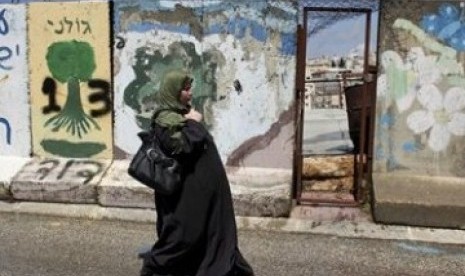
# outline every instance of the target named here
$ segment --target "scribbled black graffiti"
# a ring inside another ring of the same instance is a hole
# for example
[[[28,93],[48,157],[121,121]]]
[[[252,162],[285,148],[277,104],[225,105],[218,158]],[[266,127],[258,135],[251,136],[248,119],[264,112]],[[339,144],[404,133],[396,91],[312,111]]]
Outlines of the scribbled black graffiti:
[[[48,25],[54,27],[57,25],[59,27],[53,30],[57,34],[63,34],[65,31],[65,25],[67,25],[67,33],[71,33],[73,29],[74,24],[75,25],[76,31],[77,33],[81,33],[81,25],[85,27],[84,28],[82,32],[82,34],[86,34],[87,33],[91,34],[92,32],[89,22],[85,20],[81,20],[77,18],[73,21],[74,20],[70,20],[66,17],[65,17],[57,23],[51,20],[47,20]]]
[[[124,38],[120,36],[117,36],[116,39],[117,40],[116,45],[115,43],[117,49],[121,49],[125,47],[126,42]]]
[[[104,165],[96,161],[90,160],[85,160],[71,159],[67,160],[63,167],[57,175],[56,180],[62,180],[69,172],[71,167],[78,166],[89,165],[93,167],[79,170],[75,172],[74,176],[84,178],[82,184],[87,184],[92,181],[92,179],[103,171]],[[60,164],[60,160],[54,159],[48,159],[40,162],[38,166],[42,166],[35,172],[40,175],[39,180],[43,180],[58,168]]]
[[[110,85],[108,81],[99,79],[93,79],[88,81],[88,87],[92,89],[99,89],[91,93],[88,98],[90,103],[94,104],[103,103],[103,107],[100,109],[92,109],[90,112],[92,117],[100,117],[105,115],[111,112],[111,108],[112,104],[110,92]],[[61,110],[61,106],[57,104],[56,99],[56,91],[57,89],[56,80],[48,76],[44,81],[42,85],[42,93],[48,96],[48,104],[42,108],[43,114],[48,114],[54,112],[58,112]]]
[[[84,184],[86,184],[90,182],[96,175],[100,174],[103,170],[103,165],[100,163],[90,160],[81,160],[74,162],[77,164],[95,165],[95,170],[81,170],[77,172],[76,173],[77,176],[82,177],[86,179],[83,183]]]
[[[37,174],[40,175],[39,180],[41,180],[45,179],[50,172],[56,168],[59,164],[60,163],[59,160],[44,160],[39,163],[40,166],[48,165],[44,167],[41,167],[38,171],[37,169]],[[49,165],[50,163],[50,167]]]
[[[0,123],[4,124],[6,128],[6,140],[8,145],[11,145],[11,133],[12,133],[10,124],[7,119],[0,117]]]
[[[58,173],[57,179],[60,180],[61,180],[71,166],[73,165],[74,161],[75,160],[68,160],[63,167],[63,168],[59,174]]]
[[[48,105],[42,108],[43,114],[48,114],[52,112],[58,112],[62,109],[61,108],[56,102],[56,83],[54,79],[49,77],[47,77],[44,81],[42,87],[42,92],[46,95],[48,95]]]
[[[88,83],[89,88],[97,88],[100,90],[99,91],[92,93],[89,97],[89,102],[92,103],[103,102],[104,106],[103,108],[96,110],[91,110],[91,116],[96,117],[100,117],[110,112],[111,110],[110,86],[109,82],[100,79],[96,79],[94,80],[90,80]]]

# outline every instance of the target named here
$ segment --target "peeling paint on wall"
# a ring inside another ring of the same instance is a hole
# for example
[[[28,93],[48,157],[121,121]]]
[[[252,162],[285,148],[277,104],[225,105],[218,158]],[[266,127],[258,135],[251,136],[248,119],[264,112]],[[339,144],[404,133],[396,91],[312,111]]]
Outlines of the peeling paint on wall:
[[[34,154],[42,156],[53,156],[83,158],[87,157],[102,158],[112,158],[112,145],[111,116],[112,106],[110,84],[111,75],[110,64],[110,48],[104,46],[109,45],[109,8],[107,3],[96,3],[29,3],[29,41],[31,105]]]
[[[287,10],[264,1],[203,1],[202,4],[183,1],[172,1],[170,7],[163,1],[126,1],[115,3],[115,36],[125,47],[116,47],[115,52],[116,75],[115,80],[115,135],[116,146],[124,153],[131,154],[137,150],[138,144],[135,134],[147,125],[147,121],[154,107],[153,96],[158,90],[160,80],[167,70],[184,67],[193,73],[195,79],[193,105],[204,113],[205,122],[215,138],[222,157],[225,162],[230,155],[245,142],[251,150],[250,143],[267,134],[273,126],[280,126],[268,138],[269,144],[279,129],[290,122],[281,122],[280,116],[291,108],[293,99],[295,58],[295,32],[297,21],[297,9],[291,9],[296,6],[292,1],[288,2]],[[292,153],[292,142],[289,142],[289,151],[273,158],[288,160],[288,155]]]
[[[0,154],[5,155],[28,156],[31,150],[28,93],[27,89],[28,85],[27,71],[26,38],[26,7],[23,5],[8,5],[2,4],[0,7],[0,106]]]

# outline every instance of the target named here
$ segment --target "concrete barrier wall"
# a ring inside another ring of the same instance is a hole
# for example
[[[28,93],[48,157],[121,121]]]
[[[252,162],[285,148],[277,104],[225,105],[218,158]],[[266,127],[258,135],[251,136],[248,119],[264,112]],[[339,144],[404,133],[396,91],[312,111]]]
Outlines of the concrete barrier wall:
[[[465,39],[458,30],[461,10],[460,3],[436,1],[425,3],[418,1],[400,1],[413,9],[406,9],[396,5],[390,6],[384,5],[381,21],[380,60],[380,72],[378,80],[377,130],[375,148],[375,162],[377,171],[396,171],[407,170],[422,174],[450,176],[465,176],[463,168],[465,149],[463,142],[465,134],[464,112],[465,102],[464,48],[462,43]],[[446,30],[448,23],[452,25]]]
[[[67,3],[28,3],[28,48],[30,79],[31,118],[33,143],[33,154],[38,156],[76,158],[112,158],[112,110],[110,84],[111,76],[109,22],[109,7],[107,3],[97,2],[82,3],[71,2]]]
[[[29,81],[27,57],[27,34],[26,7],[23,5],[6,5],[0,4],[0,95],[0,155],[17,156],[28,156],[31,150],[30,110],[28,85]]]
[[[116,1],[114,8],[114,31],[116,43],[114,58],[115,70],[115,106],[120,107],[115,109],[115,142],[119,159],[135,152],[138,145],[134,140],[134,134],[145,126],[154,106],[153,99],[165,72],[174,68],[188,68],[195,77],[193,105],[204,114],[205,122],[215,138],[223,161],[233,166],[243,166],[290,168],[292,152],[292,133],[286,126],[291,126],[295,60],[295,30],[297,22],[297,10],[289,12],[266,1],[229,1],[141,1],[136,5],[131,1]],[[268,156],[273,156],[274,162],[270,162],[270,158],[263,158],[245,163],[254,153],[268,148]],[[275,149],[269,147],[276,138],[281,144],[281,148]],[[292,1],[284,5],[292,8]]]
[[[266,1],[207,0],[171,1],[146,0],[134,1],[0,1],[0,88],[4,96],[0,100],[0,163],[9,164],[8,156],[27,158],[15,163],[14,170],[1,179],[1,196],[22,200],[94,203],[111,206],[147,207],[154,205],[149,191],[142,189],[146,203],[137,200],[141,187],[120,175],[126,174],[127,163],[140,144],[137,133],[148,126],[151,113],[155,107],[153,98],[166,71],[178,68],[188,69],[195,78],[193,105],[203,113],[206,125],[216,140],[222,160],[228,168],[236,203],[243,202],[244,206],[237,209],[245,214],[286,215],[290,199],[294,128],[294,100],[296,29],[298,21],[298,1]]]
[[[463,213],[465,206],[461,200],[454,200],[450,195],[460,193],[461,197],[465,196],[464,176],[465,148],[464,144],[465,128],[465,77],[464,73],[465,59],[465,34],[462,30],[464,6],[457,1],[406,1],[385,1],[381,8],[380,23],[380,61],[377,94],[377,111],[374,152],[374,167],[375,217],[381,221],[412,224],[456,227],[465,225],[465,217]],[[461,210],[448,217],[440,215],[454,208]],[[399,212],[399,208],[406,208],[405,212]]]
[[[187,68],[195,77],[193,105],[204,113],[205,123],[215,138],[223,161],[233,166],[276,168],[292,168],[293,109],[295,70],[295,32],[298,19],[296,1],[228,1],[131,1],[0,1],[3,42],[0,67],[2,88],[10,96],[2,98],[0,127],[7,147],[1,147],[2,153],[26,157],[30,151],[36,157],[125,159],[136,151],[139,144],[136,133],[147,126],[151,112],[155,107],[153,98],[165,73],[176,68]]]

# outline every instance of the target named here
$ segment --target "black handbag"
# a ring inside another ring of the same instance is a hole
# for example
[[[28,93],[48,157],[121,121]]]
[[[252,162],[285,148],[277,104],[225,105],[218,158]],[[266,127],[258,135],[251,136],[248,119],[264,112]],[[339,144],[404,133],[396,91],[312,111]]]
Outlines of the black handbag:
[[[154,132],[155,131],[143,131],[137,134],[142,141],[142,144],[133,158],[129,165],[128,172],[131,176],[143,184],[155,190],[156,193],[167,195],[173,194],[180,190],[182,184],[181,179],[180,165],[177,160],[166,155],[160,147],[159,141]]]

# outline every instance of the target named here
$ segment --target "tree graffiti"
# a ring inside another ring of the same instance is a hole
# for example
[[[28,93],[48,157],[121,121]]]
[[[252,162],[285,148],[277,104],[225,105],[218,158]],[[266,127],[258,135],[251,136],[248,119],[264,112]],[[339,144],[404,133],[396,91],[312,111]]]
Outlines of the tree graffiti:
[[[80,138],[90,130],[92,126],[99,131],[101,129],[95,120],[84,112],[81,101],[80,92],[80,82],[85,82],[90,80],[95,69],[96,68],[94,54],[93,50],[89,43],[80,41],[73,40],[71,41],[56,42],[49,46],[46,58],[48,67],[53,77],[61,83],[66,83],[68,90],[67,99],[62,111],[58,114],[52,117],[45,122],[45,127],[51,126],[53,131],[57,131],[63,128],[69,133],[76,135]]]

